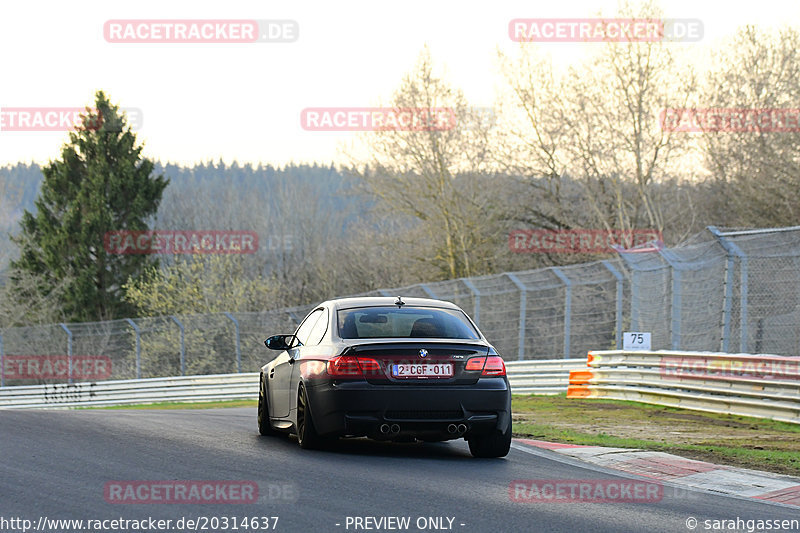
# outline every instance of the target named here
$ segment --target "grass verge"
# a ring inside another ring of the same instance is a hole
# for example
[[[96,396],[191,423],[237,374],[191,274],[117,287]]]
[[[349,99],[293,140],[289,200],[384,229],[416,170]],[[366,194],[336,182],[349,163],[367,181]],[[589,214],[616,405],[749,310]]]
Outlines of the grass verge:
[[[625,401],[567,399],[564,394],[555,396],[513,396],[514,436],[563,443],[654,450],[715,463],[800,476],[800,425],[741,416],[713,414]]]

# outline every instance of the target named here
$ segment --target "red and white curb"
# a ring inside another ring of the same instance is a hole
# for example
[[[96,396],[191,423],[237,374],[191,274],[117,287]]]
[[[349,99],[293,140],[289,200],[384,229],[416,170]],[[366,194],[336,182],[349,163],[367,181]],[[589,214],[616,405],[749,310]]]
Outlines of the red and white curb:
[[[770,501],[783,504],[800,506],[800,478],[777,474],[721,465],[684,458],[666,453],[640,450],[555,443],[528,439],[514,439],[516,443],[548,450],[607,468],[704,490]]]

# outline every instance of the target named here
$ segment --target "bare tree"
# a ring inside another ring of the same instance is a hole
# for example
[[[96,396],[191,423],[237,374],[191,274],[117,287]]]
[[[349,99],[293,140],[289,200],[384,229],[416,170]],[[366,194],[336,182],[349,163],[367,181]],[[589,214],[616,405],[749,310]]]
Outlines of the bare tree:
[[[556,76],[548,62],[535,50],[523,50],[516,62],[502,56],[503,72],[514,99],[511,111],[525,118],[517,121],[497,152],[510,159],[507,168],[528,177],[536,186],[538,201],[531,220],[552,227],[577,227],[589,224],[608,229],[648,228],[662,230],[671,223],[681,225],[686,219],[686,202],[674,203],[674,189],[668,185],[669,177],[690,146],[686,135],[661,128],[659,113],[666,108],[685,107],[697,88],[693,70],[681,65],[670,45],[662,42],[606,42],[601,52],[582,64]],[[618,17],[659,18],[660,12],[652,3],[635,10],[623,5]],[[570,179],[581,183],[582,197],[576,200],[574,190],[564,191]]]
[[[35,324],[44,324],[64,321],[65,317],[60,304],[60,299],[63,295],[69,280],[62,280],[54,285],[43,278],[29,273],[18,272],[11,275],[0,287],[0,327],[11,327]]]
[[[502,237],[493,224],[496,214],[498,183],[485,173],[489,168],[489,137],[490,121],[482,120],[480,111],[470,106],[462,92],[435,74],[430,52],[426,48],[420,55],[414,70],[404,77],[391,102],[393,108],[399,110],[445,110],[451,118],[450,127],[431,127],[412,130],[384,129],[366,134],[361,139],[368,155],[366,159],[357,159],[354,168],[369,193],[382,201],[378,209],[407,216],[415,222],[413,250],[409,255],[438,269],[440,278],[455,278],[484,272],[493,254],[492,246]]]
[[[566,105],[562,98],[562,82],[553,71],[552,60],[533,44],[520,46],[518,57],[512,58],[499,52],[499,60],[505,84],[504,91],[498,103],[502,127],[496,129],[492,138],[492,151],[497,168],[508,175],[516,177],[529,188],[523,206],[513,206],[510,213],[512,218],[534,226],[553,229],[573,227],[582,223],[575,215],[580,211],[568,202],[569,193],[563,189],[570,156],[567,150],[569,142],[569,130],[562,117]]]
[[[704,88],[703,107],[726,109],[732,114],[764,111],[769,118],[769,123],[746,131],[734,131],[740,128],[722,126],[723,131],[706,131],[703,135],[703,151],[717,202],[715,214],[723,224],[733,226],[773,226],[797,224],[800,213],[800,132],[798,128],[798,103],[800,95],[800,34],[797,29],[788,27],[778,31],[760,30],[750,25],[742,28],[713,55],[713,66]]]

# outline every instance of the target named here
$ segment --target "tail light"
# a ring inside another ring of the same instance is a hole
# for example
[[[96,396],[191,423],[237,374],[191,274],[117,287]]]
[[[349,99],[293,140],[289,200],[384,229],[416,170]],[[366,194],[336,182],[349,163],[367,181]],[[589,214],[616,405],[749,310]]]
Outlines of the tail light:
[[[498,356],[489,356],[487,357],[475,357],[468,360],[464,370],[471,371],[481,371],[482,376],[506,376],[506,369],[502,358]]]
[[[465,370],[470,371],[482,371],[485,364],[486,357],[475,357],[469,359],[466,364]]]
[[[371,358],[351,356],[339,356],[328,361],[327,368],[327,372],[330,376],[339,378],[344,377],[352,377],[359,378],[368,375],[382,375],[380,364],[375,359]]]
[[[486,363],[483,370],[482,375],[489,376],[506,376],[506,370],[503,359],[498,356],[490,356],[486,358]]]

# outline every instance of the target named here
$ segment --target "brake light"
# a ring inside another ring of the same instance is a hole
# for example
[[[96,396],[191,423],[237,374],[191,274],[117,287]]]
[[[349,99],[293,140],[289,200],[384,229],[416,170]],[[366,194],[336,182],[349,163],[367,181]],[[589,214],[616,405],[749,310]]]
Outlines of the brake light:
[[[486,358],[484,357],[476,357],[468,359],[465,370],[470,371],[481,371],[484,366]]]
[[[483,369],[482,375],[487,376],[502,376],[506,375],[506,369],[502,358],[498,356],[490,356],[486,358],[486,363]]]
[[[471,371],[482,371],[481,376],[502,376],[506,375],[506,371],[504,363],[501,357],[497,356],[491,356],[487,357],[475,357],[468,360],[464,370]]]
[[[358,362],[361,369],[362,374],[367,375],[384,375],[379,364],[375,359],[369,358],[365,358],[359,357]]]
[[[336,377],[360,377],[361,373],[357,358],[353,356],[339,356],[329,361],[327,371],[329,375]]]
[[[330,376],[337,377],[362,377],[365,375],[382,375],[379,363],[372,358],[349,356],[339,356],[328,361],[327,371]]]

